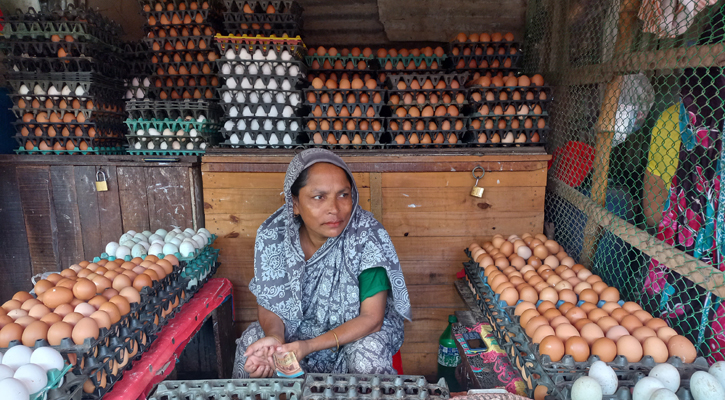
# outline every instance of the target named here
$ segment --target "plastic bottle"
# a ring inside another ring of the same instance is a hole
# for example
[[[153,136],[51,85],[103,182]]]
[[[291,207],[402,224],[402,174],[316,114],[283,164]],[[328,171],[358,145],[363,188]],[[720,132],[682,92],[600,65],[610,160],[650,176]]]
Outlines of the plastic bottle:
[[[438,362],[437,371],[437,379],[445,378],[449,388],[450,392],[459,392],[461,389],[455,375],[456,368],[460,364],[461,360],[452,331],[452,324],[457,322],[457,319],[453,314],[448,317],[449,324],[440,337],[439,342]]]

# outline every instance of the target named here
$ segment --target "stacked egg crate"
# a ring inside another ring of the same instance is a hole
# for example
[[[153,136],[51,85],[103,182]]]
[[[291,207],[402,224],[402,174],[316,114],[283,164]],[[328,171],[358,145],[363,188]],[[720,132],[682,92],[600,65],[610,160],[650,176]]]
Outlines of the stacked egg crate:
[[[426,72],[441,72],[446,70],[448,57],[442,47],[437,47],[434,49],[431,47],[407,49],[396,49],[392,48],[388,49],[382,48],[378,49],[376,55],[376,60],[380,69],[390,73],[403,73],[412,71],[425,73]]]
[[[487,33],[466,35],[462,33],[449,43],[449,55],[452,67],[457,71],[469,71],[471,81],[483,76],[491,78],[498,76],[502,78],[515,75],[518,70],[518,66],[522,56],[519,43],[514,41],[513,33],[496,33]]]
[[[140,4],[147,22],[145,43],[148,47],[147,58],[150,62],[150,74],[147,78],[141,75],[132,79],[130,88],[132,99],[128,104],[128,110],[135,110],[126,123],[131,132],[128,136],[130,154],[177,155],[194,155],[203,154],[208,146],[216,144],[218,126],[220,122],[215,90],[219,83],[215,62],[218,56],[213,40],[220,17],[221,4],[207,0],[176,0],[172,1],[152,0],[141,0]]]
[[[468,74],[419,73],[415,73],[392,74],[388,77],[389,99],[388,103],[392,110],[392,115],[388,120],[387,131],[392,139],[392,146],[460,146],[465,144],[462,139],[468,123],[468,117],[464,116],[467,104],[467,94],[463,86]]]
[[[530,78],[525,75],[517,76],[509,76],[505,78],[483,76],[469,83],[469,101],[473,107],[466,141],[472,145],[479,146],[510,146],[543,145],[549,130],[549,108],[552,98],[552,92],[550,87],[544,85],[543,77],[537,74]]]
[[[269,1],[225,0],[226,10],[224,14],[224,22],[226,30],[229,34],[238,35],[285,38],[292,38],[300,36],[302,25],[302,9],[296,1],[287,1],[283,0]]]
[[[222,58],[218,61],[222,83],[219,92],[225,120],[222,130],[225,140],[221,145],[235,148],[244,147],[289,147],[300,143],[298,137],[301,131],[301,120],[298,115],[302,102],[301,84],[306,72],[306,67],[301,60],[304,53],[304,45],[299,38],[291,38],[232,36],[218,36],[217,42]]]
[[[122,80],[127,72],[123,54],[123,45],[117,38],[123,35],[121,27],[92,10],[68,6],[62,9],[36,11],[32,8],[26,13],[19,11],[6,17],[4,28],[7,75],[12,91],[13,111],[18,118],[15,137],[20,146],[15,152],[34,154],[105,154],[122,152],[125,129],[123,125],[124,111]]]
[[[305,105],[309,112],[306,119],[307,142],[309,146],[371,148],[384,146],[386,142],[384,116],[389,115],[385,106],[386,91],[381,83],[381,78],[375,70],[376,65],[371,49],[342,49],[338,52],[334,47],[327,49],[320,47],[309,50],[305,61],[311,66],[307,79],[312,85],[305,90]]]

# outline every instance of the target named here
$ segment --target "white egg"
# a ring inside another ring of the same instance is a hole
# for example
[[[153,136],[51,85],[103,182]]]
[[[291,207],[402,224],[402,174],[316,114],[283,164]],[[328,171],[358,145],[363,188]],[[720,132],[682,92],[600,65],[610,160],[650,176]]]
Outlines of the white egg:
[[[290,82],[286,79],[282,82],[282,89],[285,90],[291,90],[291,86]]]
[[[571,393],[571,400],[602,400],[602,389],[598,382],[594,379],[586,376],[582,376],[576,380],[572,386]]]
[[[38,84],[37,83],[34,87],[33,94],[38,95],[43,95],[47,94],[45,90]],[[43,97],[40,99],[44,100],[45,98]]]
[[[31,363],[37,365],[41,367],[46,371],[53,369],[62,370],[65,364],[62,355],[58,351],[50,347],[39,347],[33,351],[30,360]]]
[[[74,93],[78,96],[83,96],[85,93],[85,91],[82,86],[79,85],[75,90]]]
[[[178,246],[172,243],[166,243],[163,247],[161,252],[164,254],[174,254],[178,252],[179,251]]]
[[[237,75],[243,75],[245,72],[244,65],[240,64],[236,64],[234,67],[234,73]]]
[[[270,89],[275,90],[273,89],[278,89],[279,86],[278,85],[277,81],[273,79],[271,79],[267,85],[267,88]]]
[[[260,49],[256,49],[258,50],[255,50],[252,56],[252,59],[255,60],[263,60],[266,58]]]
[[[171,129],[167,128],[163,130],[162,135],[165,136],[173,136],[174,134],[174,133]]]
[[[269,112],[268,115],[268,116],[273,117],[277,117],[278,115],[278,111],[276,107],[272,107]]]
[[[258,145],[266,145],[267,143],[267,141],[263,135],[259,134],[258,134],[256,138],[256,142],[254,142]],[[260,148],[264,148],[267,146],[263,146]]]
[[[13,369],[5,365],[0,365],[0,381],[1,381],[7,378],[12,378],[14,373]]]
[[[263,75],[269,75],[272,73],[272,69],[269,63],[265,63],[260,67],[262,67],[261,70]]]
[[[275,133],[271,133],[270,135],[269,142],[271,145],[275,145],[279,143],[279,141]]]
[[[206,228],[199,228],[197,231],[197,233],[203,233],[209,236],[211,236],[210,230],[209,232]]]
[[[60,93],[55,87],[51,85],[48,90],[48,95],[55,96],[60,95]]]
[[[18,368],[15,372],[13,378],[22,382],[27,388],[29,393],[33,394],[39,392],[48,384],[46,372],[42,367],[34,364],[27,364]]]
[[[285,134],[283,138],[283,143],[286,144],[291,144],[292,142],[292,140],[289,134]]]
[[[133,239],[138,240],[144,240],[144,241],[149,237],[144,233],[136,233],[138,234],[134,235]]]
[[[124,259],[127,256],[131,255],[131,248],[127,247],[128,246],[120,245],[116,251],[115,257],[120,259]]]
[[[591,366],[587,375],[597,381],[601,385],[603,395],[611,395],[616,392],[618,385],[618,379],[614,370],[605,363],[601,361],[596,361]]]
[[[249,102],[253,104],[257,104],[259,101],[259,96],[258,92],[254,91],[254,92],[249,93]]]
[[[133,91],[131,90],[127,90],[123,98],[128,100],[133,98]]]
[[[289,97],[291,106],[295,106],[297,105],[301,102],[301,98],[299,94],[297,93],[292,93]]]
[[[141,149],[141,142],[138,142],[134,144],[134,148],[137,149]]]
[[[715,363],[710,367],[708,372],[715,377],[722,386],[725,387],[725,361],[720,361]]]
[[[154,128],[150,128],[149,131],[149,135],[152,136],[160,136],[160,134],[158,130]]]
[[[290,130],[294,131],[298,131],[299,129],[299,125],[297,121],[292,121],[290,124]]]
[[[164,250],[164,245],[163,245],[156,243],[151,245],[148,251],[148,254],[155,255],[157,255],[161,253],[164,253],[163,248]]]
[[[221,72],[222,74],[227,75],[231,73],[232,69],[232,68],[230,63],[225,63],[222,65]]]
[[[20,381],[16,379],[12,378],[7,378],[0,381],[0,391],[3,395],[3,400],[28,400],[30,396],[28,390],[24,384]]]
[[[205,115],[201,114],[200,114],[196,120],[198,122],[204,122],[206,119]]]
[[[257,78],[254,84],[254,89],[263,89],[267,87],[262,79],[262,78]]]
[[[246,117],[253,116],[254,116],[254,114],[249,106],[245,106],[242,112],[242,115]]]
[[[245,130],[246,128],[246,121],[242,119],[241,119],[237,122],[236,126],[238,130]],[[257,120],[252,120],[255,121]]]
[[[281,120],[277,122],[277,130],[283,131],[287,129],[286,124],[284,120]]]
[[[196,129],[192,128],[189,132],[189,136],[194,137],[195,137],[199,136],[198,131]]]
[[[231,60],[232,60],[236,58],[236,54],[234,52],[233,48],[229,48],[225,53],[225,58]]]
[[[192,240],[193,240],[198,244],[198,248],[204,247],[206,245],[207,241],[206,239],[201,236],[197,234],[193,236],[192,235]]]
[[[130,249],[137,243],[132,240],[127,240],[120,243],[120,246],[125,246],[129,248]],[[116,249],[116,253],[118,250],[119,249]],[[111,254],[109,253],[109,255],[113,255]]]
[[[250,123],[250,130],[251,130],[255,131],[260,129],[260,125],[259,121],[261,120],[254,118],[256,119],[252,119]],[[241,129],[246,129],[244,128],[243,128]]]
[[[245,132],[243,138],[243,143],[248,145],[253,144],[254,144],[254,141],[251,136],[248,132]]]
[[[279,76],[283,76],[287,73],[286,72],[284,65],[280,64],[278,64],[275,68],[275,74]]]
[[[272,120],[268,119],[266,120],[264,120],[263,130],[273,130],[274,127],[273,122]]]
[[[119,243],[115,242],[110,242],[106,245],[105,250],[106,254],[113,255],[111,254],[115,254],[116,250],[119,246]]]
[[[150,87],[151,83],[150,79],[148,78],[144,78],[143,82],[143,86],[146,87]]]
[[[192,150],[196,147],[194,147],[194,143],[190,142],[186,144],[186,149],[188,150]]]
[[[159,146],[159,148],[163,150],[163,149],[167,149],[168,147],[168,146],[167,142],[161,142]]]
[[[527,246],[523,245],[518,248],[517,253],[518,256],[523,258],[526,260],[531,257],[532,253],[531,249]]]
[[[239,138],[236,133],[234,134],[232,134],[229,138],[230,143],[235,145],[239,143]]]
[[[171,231],[177,234],[181,234],[182,232],[182,230],[178,227],[173,227],[175,228]]]
[[[259,69],[258,65],[254,64],[250,64],[247,68],[249,75],[257,75],[259,71]]]
[[[252,58],[247,48],[243,48],[240,50],[239,57],[240,59],[245,60],[251,60]]]
[[[147,251],[151,244],[147,241],[140,241],[136,244],[140,245]]]
[[[193,256],[196,250],[194,246],[190,243],[186,241],[183,241],[179,247],[179,251],[182,257],[189,257]]]
[[[137,87],[140,85],[140,82],[138,78],[136,77],[132,79],[132,86]]]
[[[176,232],[170,231],[165,235],[164,240],[166,242],[170,242],[168,241],[177,235],[177,233]]]
[[[704,400],[725,399],[725,388],[720,384],[715,376],[703,371],[697,371],[690,377],[690,391],[694,400]]]
[[[673,392],[668,389],[664,388],[662,388],[655,391],[654,391],[650,398],[650,400],[679,400],[678,396]]]
[[[172,144],[172,148],[177,150],[181,149],[181,144],[178,140],[174,140]]]
[[[230,120],[227,120],[224,124],[223,128],[224,128],[225,131],[232,131],[234,127],[234,121]]]
[[[241,88],[246,89],[252,89],[253,87],[253,85],[250,79],[248,78],[243,78],[241,82]]]
[[[61,95],[65,96],[69,96],[72,92],[70,88],[66,85],[65,84],[61,90]]]
[[[267,116],[267,112],[265,111],[263,107],[259,106],[256,111],[255,116],[262,117]],[[270,111],[270,116],[272,116],[271,113]],[[274,108],[271,109],[274,110]]]
[[[661,382],[664,386],[666,388],[673,392],[676,392],[680,386],[680,374],[676,367],[670,364],[663,363],[657,365],[649,372],[648,376],[655,378]]]
[[[30,358],[32,354],[32,350],[24,345],[17,345],[13,347],[8,349],[4,355],[2,360],[2,364],[7,366],[14,370],[14,371],[21,366],[30,363]]]
[[[231,103],[233,99],[233,97],[231,93],[229,92],[225,92],[222,97],[222,100],[226,103]]]
[[[226,86],[231,89],[235,89],[237,86],[237,81],[234,77],[230,77],[226,79]]]
[[[244,92],[241,92],[241,91],[237,93],[236,97],[236,101],[239,103],[244,103],[245,101],[245,97]]]
[[[196,234],[196,231],[191,228],[187,228],[183,230],[184,234],[188,235],[189,238],[195,234]]]
[[[283,117],[288,118],[293,116],[294,115],[294,111],[291,106],[286,106],[283,108],[282,115]]]
[[[288,61],[292,59],[292,57],[288,51],[287,50],[283,50],[281,54],[280,58],[285,61]]]
[[[140,243],[137,243],[131,250],[131,256],[134,257],[143,257],[147,255],[147,252],[145,247]]]
[[[24,84],[22,84],[18,90],[19,94],[24,95],[28,94],[29,92],[29,91],[28,87]]]
[[[271,103],[272,101],[272,93],[268,92],[264,92],[263,94],[262,92],[262,102],[265,103]]]
[[[232,117],[237,117],[238,115],[238,110],[236,106],[232,106],[229,110],[229,116]]]
[[[145,95],[142,89],[139,88],[136,93],[136,97],[139,99],[144,99]]]
[[[275,101],[278,103],[285,103],[288,97],[282,92],[278,92],[275,96]]]
[[[657,390],[665,387],[662,382],[655,378],[650,377],[643,378],[636,384],[632,393],[632,400],[650,400],[653,393]]]
[[[143,129],[139,129],[136,133],[136,135],[141,136],[142,136],[146,133],[145,132]]]
[[[270,49],[267,54],[266,57],[267,60],[277,60],[278,58],[276,50],[274,48],[270,48]]]
[[[298,66],[296,65],[291,65],[289,68],[289,76],[296,76],[299,74],[300,70]]]

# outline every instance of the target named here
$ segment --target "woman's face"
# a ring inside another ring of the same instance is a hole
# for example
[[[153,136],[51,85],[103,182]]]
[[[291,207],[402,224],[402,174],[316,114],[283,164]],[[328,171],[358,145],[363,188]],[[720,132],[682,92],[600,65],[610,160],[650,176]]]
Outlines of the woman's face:
[[[309,168],[306,185],[300,189],[299,196],[293,199],[294,213],[300,215],[310,235],[320,239],[324,239],[339,236],[347,225],[351,215],[353,203],[351,185],[344,170],[330,163],[317,163]]]

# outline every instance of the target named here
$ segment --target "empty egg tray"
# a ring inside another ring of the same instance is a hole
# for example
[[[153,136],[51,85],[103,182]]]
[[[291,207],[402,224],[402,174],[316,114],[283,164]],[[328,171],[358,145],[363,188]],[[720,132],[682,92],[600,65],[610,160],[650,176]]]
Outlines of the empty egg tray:
[[[304,400],[341,399],[421,399],[446,399],[450,397],[450,393],[445,381],[442,377],[436,384],[428,383],[424,376],[408,375],[390,375],[334,374],[307,374],[303,388],[303,396]]]
[[[302,379],[239,379],[239,380],[179,381],[163,381],[157,387],[154,393],[150,395],[149,400],[173,400],[202,398],[209,400],[220,400],[227,399],[250,400],[258,399],[263,400],[302,400]]]
[[[169,119],[173,120],[191,118],[196,121],[200,116],[204,116],[207,120],[218,121],[222,116],[222,110],[216,102],[212,102],[205,100],[172,100],[162,102],[147,100],[135,100],[127,103],[126,109],[130,119],[155,119],[160,120]]]

